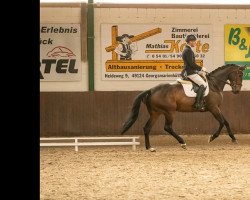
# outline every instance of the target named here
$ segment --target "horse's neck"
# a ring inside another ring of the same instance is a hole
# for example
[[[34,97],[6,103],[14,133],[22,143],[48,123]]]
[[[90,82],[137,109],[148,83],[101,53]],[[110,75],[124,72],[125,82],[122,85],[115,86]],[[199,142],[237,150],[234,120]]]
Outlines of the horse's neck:
[[[228,74],[229,74],[231,70],[227,69],[222,70],[217,72],[218,73],[212,74],[211,78],[212,80],[210,82],[215,89],[216,90],[218,90],[218,92],[222,92],[224,88],[226,83],[225,83],[228,79]]]

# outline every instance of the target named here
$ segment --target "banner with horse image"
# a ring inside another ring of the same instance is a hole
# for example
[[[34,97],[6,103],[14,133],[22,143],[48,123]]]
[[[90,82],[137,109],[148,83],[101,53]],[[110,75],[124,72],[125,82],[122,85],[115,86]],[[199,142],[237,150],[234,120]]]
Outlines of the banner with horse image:
[[[210,66],[212,67],[212,25],[174,25],[152,24],[101,24],[101,45],[102,67],[102,80],[175,80],[179,77],[183,67],[182,52],[186,44],[185,39],[187,35],[192,34],[196,36],[197,40],[197,45],[193,49],[196,59],[196,63],[201,66],[205,66],[209,70]]]
[[[250,24],[229,24],[225,25],[225,32],[224,30],[225,36],[225,64],[233,63],[239,65],[246,65],[247,69],[244,71],[243,80],[250,80]]]

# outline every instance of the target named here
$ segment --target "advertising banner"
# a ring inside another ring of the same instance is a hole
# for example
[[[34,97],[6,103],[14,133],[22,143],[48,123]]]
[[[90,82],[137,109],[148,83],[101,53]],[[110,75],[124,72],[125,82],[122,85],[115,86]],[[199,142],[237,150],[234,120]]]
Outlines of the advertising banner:
[[[81,81],[81,47],[80,28],[80,24],[40,24],[40,81]]]
[[[212,68],[212,55],[211,51],[212,41],[212,25],[188,25],[136,24],[101,24],[101,45],[102,67],[102,80],[174,80],[179,77],[183,67],[182,52],[186,44],[185,39],[187,35],[192,34],[197,37],[197,45],[193,49],[196,59],[197,65],[204,66],[209,70],[210,65]]]
[[[250,24],[226,24],[225,27],[225,64],[234,63],[234,64],[243,65],[247,65],[247,69],[244,72],[243,80],[250,80]]]

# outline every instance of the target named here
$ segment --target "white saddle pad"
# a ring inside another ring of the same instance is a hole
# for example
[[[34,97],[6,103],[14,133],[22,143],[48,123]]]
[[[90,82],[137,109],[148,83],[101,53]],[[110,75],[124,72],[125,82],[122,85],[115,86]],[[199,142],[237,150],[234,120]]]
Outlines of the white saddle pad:
[[[197,94],[194,92],[192,88],[193,88],[193,86],[192,82],[188,81],[184,81],[181,79],[177,79],[177,82],[181,83],[181,84],[183,87],[184,91],[186,95],[186,96],[191,97],[196,97]],[[209,92],[209,88],[208,83],[207,81],[205,86],[206,88],[204,95],[205,96],[207,96]]]

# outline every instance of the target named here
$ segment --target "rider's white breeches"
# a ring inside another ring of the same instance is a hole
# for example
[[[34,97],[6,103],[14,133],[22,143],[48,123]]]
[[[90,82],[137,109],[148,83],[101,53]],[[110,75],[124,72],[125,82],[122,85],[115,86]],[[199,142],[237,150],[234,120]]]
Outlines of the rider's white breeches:
[[[206,82],[200,77],[201,76],[197,74],[193,74],[186,77],[188,77],[189,78],[200,86],[203,85],[205,87],[206,86]]]

